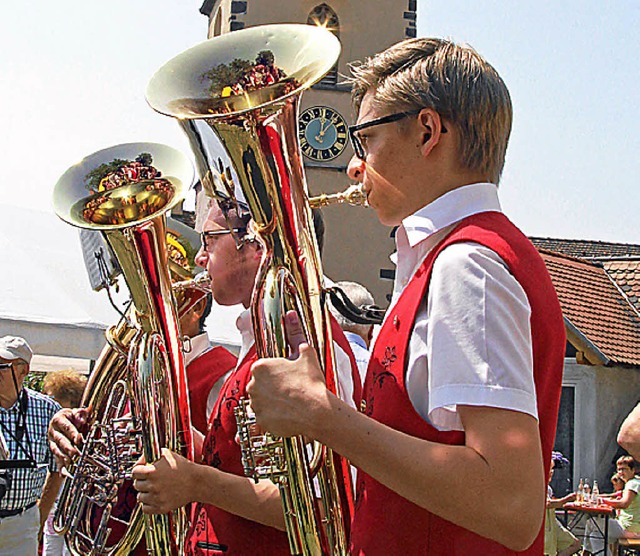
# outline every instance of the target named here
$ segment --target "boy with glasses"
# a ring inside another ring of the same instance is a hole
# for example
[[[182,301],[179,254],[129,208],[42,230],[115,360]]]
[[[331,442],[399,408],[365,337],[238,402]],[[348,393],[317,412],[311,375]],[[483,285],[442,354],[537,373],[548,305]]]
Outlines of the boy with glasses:
[[[351,555],[424,554],[542,554],[546,485],[556,424],[566,338],[559,304],[544,263],[531,243],[501,212],[497,190],[511,127],[512,109],[507,87],[494,69],[472,49],[439,39],[409,39],[353,68],[353,100],[358,116],[351,133],[355,155],[348,166],[348,175],[362,184],[369,203],[383,224],[397,228],[397,269],[392,302],[372,350],[360,413],[349,408],[325,389],[313,352],[302,344],[298,360],[264,359],[254,365],[248,390],[260,426],[278,435],[304,435],[326,444],[360,468],[355,518],[351,534]],[[511,474],[518,474],[517,488],[503,478]]]

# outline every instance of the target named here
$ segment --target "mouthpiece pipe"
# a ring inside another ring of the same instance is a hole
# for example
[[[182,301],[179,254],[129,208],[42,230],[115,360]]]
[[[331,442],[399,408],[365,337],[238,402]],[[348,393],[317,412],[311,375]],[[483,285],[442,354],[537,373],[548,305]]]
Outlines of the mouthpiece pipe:
[[[323,194],[309,198],[309,203],[312,208],[319,208],[335,204],[346,203],[353,206],[359,206],[368,207],[366,194],[360,184],[352,184],[345,191],[332,194]]]

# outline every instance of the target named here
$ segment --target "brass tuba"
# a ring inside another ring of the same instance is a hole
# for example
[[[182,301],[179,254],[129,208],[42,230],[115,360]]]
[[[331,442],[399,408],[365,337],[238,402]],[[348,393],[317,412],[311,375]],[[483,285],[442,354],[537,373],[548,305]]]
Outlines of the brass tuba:
[[[120,322],[107,332],[108,343],[100,357],[82,402],[91,412],[88,434],[80,458],[68,469],[55,518],[55,529],[64,533],[70,548],[74,554],[129,554],[145,533],[148,552],[158,555],[182,555],[188,516],[184,508],[165,515],[142,515],[137,503],[131,515],[124,518],[112,514],[125,481],[130,480],[132,468],[141,454],[149,462],[157,461],[164,446],[193,460],[193,448],[186,377],[179,335],[177,311],[170,280],[166,242],[166,213],[182,200],[193,179],[193,167],[185,156],[168,146],[152,143],[130,143],[116,146],[94,153],[66,171],[54,187],[54,208],[60,218],[77,227],[101,231],[118,259],[133,302]],[[122,538],[115,543],[108,538],[114,525],[125,528]],[[181,304],[188,304],[189,296],[180,291]]]
[[[327,308],[323,301],[323,279],[297,134],[298,103],[302,92],[320,80],[337,61],[341,47],[337,38],[323,27],[289,24],[260,26],[226,34],[204,42],[180,54],[157,71],[147,87],[147,101],[156,111],[177,118],[190,140],[203,186],[208,195],[218,200],[223,209],[244,200],[253,218],[255,238],[263,245],[263,258],[253,293],[252,312],[257,352],[260,357],[287,357],[288,351],[283,318],[288,310],[298,311],[309,345],[314,347],[325,372],[327,386],[335,392],[338,388]],[[304,438],[268,438],[268,454],[254,452],[263,440],[250,436],[248,421],[239,416],[239,432],[247,462],[258,459],[266,465],[250,466],[246,473],[256,479],[267,477],[279,485],[292,553],[308,555],[345,554],[354,503],[348,462],[327,448],[316,444],[312,455]],[[316,500],[314,479],[319,483],[320,501]]]

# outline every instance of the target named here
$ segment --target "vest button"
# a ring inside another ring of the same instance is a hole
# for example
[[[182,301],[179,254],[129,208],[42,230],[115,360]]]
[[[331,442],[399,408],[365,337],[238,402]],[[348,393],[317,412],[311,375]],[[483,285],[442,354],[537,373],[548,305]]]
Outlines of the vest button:
[[[398,316],[396,315],[395,314],[393,321],[394,326],[397,330],[398,329],[400,324],[400,320]]]
[[[360,403],[360,412],[364,413],[366,410],[367,405],[366,400],[362,399]]]

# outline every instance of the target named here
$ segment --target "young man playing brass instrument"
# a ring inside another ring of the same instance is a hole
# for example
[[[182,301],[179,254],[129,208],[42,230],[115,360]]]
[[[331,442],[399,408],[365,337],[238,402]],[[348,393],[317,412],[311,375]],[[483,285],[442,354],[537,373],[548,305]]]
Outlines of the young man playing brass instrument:
[[[221,553],[245,556],[290,554],[278,487],[269,481],[256,482],[244,476],[239,447],[235,439],[237,432],[234,414],[239,398],[245,396],[251,366],[256,359],[250,313],[247,309],[239,318],[237,324],[242,336],[242,346],[237,366],[222,386],[209,423],[209,430],[203,442],[198,464],[166,450],[156,463],[138,465],[133,469],[134,486],[139,491],[138,498],[145,513],[164,513],[195,501],[190,530],[187,535],[187,553],[206,556]],[[214,202],[203,224],[202,245],[196,257],[196,263],[207,270],[212,280],[212,291],[216,303],[226,306],[240,303],[249,308],[257,270],[261,259],[261,248],[257,242],[245,240],[250,215],[224,214]],[[346,339],[334,320],[332,324],[340,385],[352,408],[361,393],[357,368]],[[58,456],[66,458],[74,454],[74,445],[81,441],[72,416],[59,414],[52,423],[50,430],[52,448]]]
[[[557,420],[565,341],[564,328],[558,300],[543,262],[529,240],[501,213],[497,190],[511,127],[512,109],[508,90],[497,72],[472,49],[438,39],[410,39],[394,46],[354,68],[353,98],[358,117],[350,132],[355,154],[348,167],[349,176],[363,185],[368,201],[383,224],[397,227],[397,271],[392,304],[373,348],[359,413],[327,391],[313,351],[303,344],[297,360],[263,359],[254,364],[248,389],[259,426],[281,436],[302,435],[313,438],[343,455],[360,469],[350,554],[367,556],[396,554],[461,555],[542,554],[546,480]],[[502,479],[517,469],[526,469],[514,490]]]

